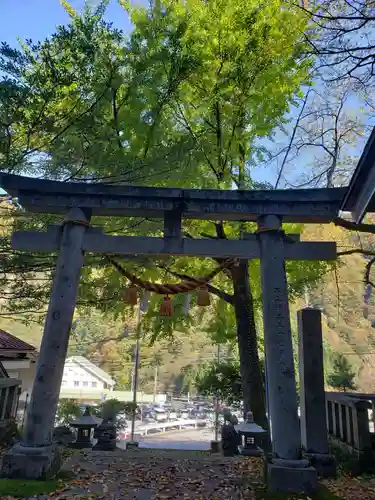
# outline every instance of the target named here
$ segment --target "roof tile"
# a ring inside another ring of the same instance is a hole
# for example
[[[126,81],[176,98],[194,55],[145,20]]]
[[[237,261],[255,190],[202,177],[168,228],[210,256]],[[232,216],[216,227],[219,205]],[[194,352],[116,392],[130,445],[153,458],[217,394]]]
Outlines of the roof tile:
[[[36,349],[35,347],[12,335],[5,331],[0,329],[0,350],[26,351],[35,351]]]

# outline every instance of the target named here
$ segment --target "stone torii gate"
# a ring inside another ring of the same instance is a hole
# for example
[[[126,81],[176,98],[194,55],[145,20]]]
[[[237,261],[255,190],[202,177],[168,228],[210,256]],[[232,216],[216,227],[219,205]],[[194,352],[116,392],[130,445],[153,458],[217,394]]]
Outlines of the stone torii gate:
[[[22,441],[11,449],[4,459],[2,474],[8,477],[43,478],[54,474],[59,465],[57,449],[52,442],[52,435],[72,319],[76,302],[79,280],[85,252],[113,254],[119,256],[143,254],[159,256],[166,255],[185,255],[223,258],[260,259],[265,343],[265,351],[272,431],[272,450],[275,458],[269,466],[269,475],[274,477],[273,483],[288,482],[288,489],[293,483],[298,490],[304,484],[316,483],[316,470],[301,458],[301,439],[297,407],[297,400],[285,264],[285,260],[332,260],[336,258],[336,244],[329,242],[301,242],[295,235],[285,236],[281,228],[283,222],[328,223],[336,218],[346,190],[341,188],[299,190],[257,191],[190,190],[77,183],[63,183],[4,174],[0,174],[0,186],[13,197],[17,197],[23,208],[31,212],[63,214],[65,218],[62,226],[50,226],[46,232],[18,232],[13,235],[12,244],[14,249],[31,252],[58,252],[51,296],[46,319],[37,370]],[[258,233],[245,234],[241,240],[188,239],[182,237],[181,224],[184,218],[215,220],[238,220],[258,221]],[[107,236],[98,228],[89,227],[92,216],[143,216],[164,219],[164,237]]]

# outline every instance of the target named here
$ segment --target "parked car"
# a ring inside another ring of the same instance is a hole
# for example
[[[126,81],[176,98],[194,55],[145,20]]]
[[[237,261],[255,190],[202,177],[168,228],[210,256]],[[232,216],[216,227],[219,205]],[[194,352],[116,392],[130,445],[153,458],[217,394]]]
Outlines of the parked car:
[[[173,411],[168,411],[168,420],[170,421],[174,421],[178,419],[178,416],[176,411],[172,410]]]
[[[177,413],[178,417],[178,418],[185,419],[189,419],[190,415],[189,411],[187,410],[189,409],[182,409]]]
[[[151,414],[153,419],[157,422],[164,422],[168,421],[168,412],[166,411],[162,408],[154,408]]]

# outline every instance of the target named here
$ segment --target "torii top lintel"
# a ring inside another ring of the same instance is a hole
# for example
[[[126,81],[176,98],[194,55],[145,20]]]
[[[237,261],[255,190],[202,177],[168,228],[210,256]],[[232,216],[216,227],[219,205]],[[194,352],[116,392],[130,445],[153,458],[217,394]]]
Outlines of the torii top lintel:
[[[279,216],[286,222],[329,222],[336,218],[347,188],[271,190],[253,190],[249,191],[231,190],[207,190],[148,187],[141,187],[126,185],[115,185],[95,183],[63,182],[39,179],[0,173],[0,185],[10,196],[18,198],[20,203],[27,211],[56,214],[65,214],[73,207],[91,210],[92,216],[118,216],[163,217],[164,213],[179,212],[183,218],[218,220],[255,220],[262,215],[271,214]]]

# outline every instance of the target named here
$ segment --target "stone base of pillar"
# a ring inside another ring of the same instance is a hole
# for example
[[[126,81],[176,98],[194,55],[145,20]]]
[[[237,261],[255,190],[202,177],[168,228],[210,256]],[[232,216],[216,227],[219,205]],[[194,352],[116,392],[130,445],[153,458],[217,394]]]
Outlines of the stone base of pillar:
[[[139,443],[135,441],[130,441],[126,443],[126,450],[137,449],[139,447]]]
[[[110,440],[112,441],[104,442],[99,442],[93,446],[92,450],[112,451],[117,449],[117,444],[116,440]]]
[[[255,446],[251,448],[242,447],[241,445],[240,450],[240,454],[244,456],[259,457],[260,457],[264,456],[264,452],[260,447],[256,446]]]
[[[93,442],[89,441],[75,441],[70,443],[69,443],[68,447],[70,448],[77,449],[92,449],[93,445]]]
[[[317,476],[317,472],[315,468],[309,465],[308,460],[290,460],[274,459],[272,463],[268,463],[267,470],[267,485],[268,491],[274,492],[295,493],[310,495],[316,490],[318,485]]]
[[[318,476],[323,478],[336,477],[337,473],[337,466],[335,457],[329,454],[311,453],[303,453],[304,458],[308,459],[311,465],[316,468]]]
[[[43,447],[26,447],[16,443],[3,458],[1,473],[2,477],[17,479],[46,480],[54,476],[59,472],[62,464],[58,446],[54,445]]]
[[[210,444],[210,449],[211,453],[220,453],[221,449],[221,443],[220,441],[212,440]]]

